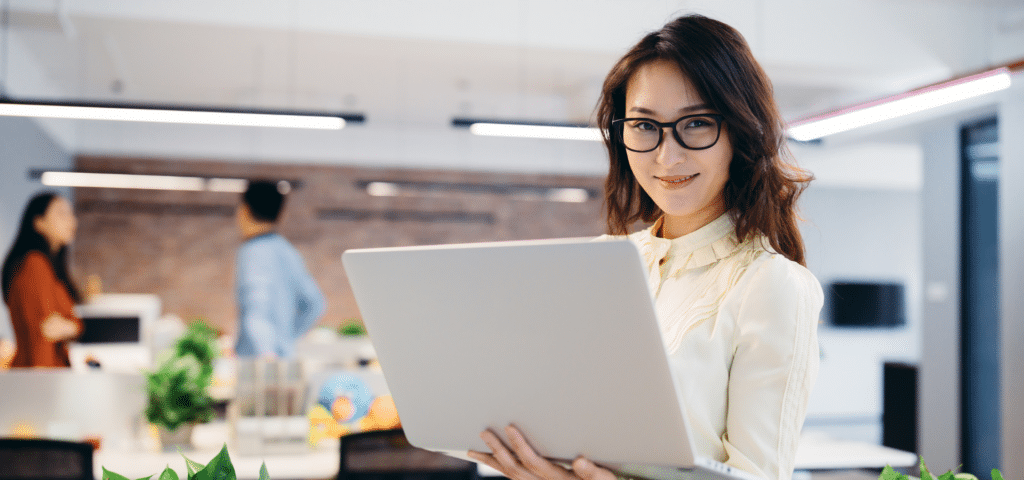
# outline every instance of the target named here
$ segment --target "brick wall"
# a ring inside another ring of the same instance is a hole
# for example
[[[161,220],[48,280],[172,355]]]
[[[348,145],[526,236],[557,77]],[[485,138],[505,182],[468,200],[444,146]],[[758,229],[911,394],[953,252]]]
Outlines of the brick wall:
[[[599,235],[605,231],[601,207],[602,178],[592,177],[382,169],[313,165],[273,164],[242,164],[235,162],[94,157],[78,157],[75,166],[80,171],[287,179],[298,183],[288,198],[278,231],[296,245],[327,298],[329,308],[320,323],[335,326],[348,317],[359,317],[339,256],[349,248]],[[159,294],[165,311],[189,320],[200,316],[223,331],[233,331],[236,317],[233,293],[234,253],[241,242],[233,218],[239,195],[231,193],[79,188],[74,191],[79,228],[73,251],[73,269],[83,287],[87,276],[98,275],[106,292]],[[591,192],[590,200],[579,204],[536,199],[538,186],[583,188]],[[392,197],[369,196],[365,184],[371,181],[397,182],[416,191]]]

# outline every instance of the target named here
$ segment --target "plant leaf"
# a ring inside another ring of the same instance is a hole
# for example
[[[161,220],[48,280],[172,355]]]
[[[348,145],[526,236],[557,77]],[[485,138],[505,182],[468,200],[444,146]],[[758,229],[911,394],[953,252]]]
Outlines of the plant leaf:
[[[161,474],[158,480],[180,480],[176,472],[168,466],[167,466]]]
[[[993,469],[991,473],[991,476],[992,480],[1004,480],[1003,477],[998,469]]]
[[[920,480],[936,480],[928,470],[923,459],[924,458],[919,458],[920,462],[920,475],[919,473]]]
[[[953,478],[959,480],[980,480],[975,475],[968,473],[962,472],[954,475]]]
[[[886,465],[886,466],[882,471],[879,477],[879,480],[909,480],[909,477],[894,470],[890,465]]]
[[[186,472],[187,477],[186,478],[190,480],[194,477],[196,473],[204,468],[204,465],[199,463],[192,460],[187,457],[179,450],[179,452],[186,463],[187,473]]]
[[[130,480],[123,476],[109,471],[105,468],[103,468],[102,479],[105,480]]]
[[[266,467],[265,462],[263,462],[261,466],[259,480],[270,480],[269,474]]]
[[[206,466],[203,470],[197,473],[197,480],[236,480],[236,475],[228,453],[226,442],[221,450]],[[204,473],[206,475],[199,476]]]

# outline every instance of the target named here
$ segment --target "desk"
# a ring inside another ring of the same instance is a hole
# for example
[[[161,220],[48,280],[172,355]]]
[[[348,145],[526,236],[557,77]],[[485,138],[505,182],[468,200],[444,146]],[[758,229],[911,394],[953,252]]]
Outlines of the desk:
[[[795,470],[834,470],[857,469],[883,469],[887,464],[895,468],[916,466],[919,458],[916,454],[888,447],[864,442],[836,439],[823,433],[810,431],[802,433],[795,461]]]
[[[336,442],[332,448],[318,448],[306,453],[247,456],[242,456],[229,450],[229,454],[239,480],[258,480],[261,466],[265,461],[270,478],[276,480],[299,479],[333,479],[337,476],[340,460],[339,449]],[[110,450],[99,450],[95,457],[95,478],[101,478],[103,468],[130,478],[139,478],[154,474],[154,478],[168,466],[183,479],[186,472],[185,461],[180,454],[168,452],[153,453],[149,452],[130,452]],[[209,462],[220,450],[203,448],[184,453],[189,459],[205,464]]]
[[[818,432],[805,432],[801,437],[795,461],[796,471],[848,470],[853,469],[881,469],[888,465],[895,467],[910,467],[917,464],[917,455],[888,447],[861,442],[836,439]],[[302,453],[253,455],[245,456],[229,449],[229,454],[239,480],[258,480],[260,466],[265,462],[271,478],[275,480],[300,479],[332,479],[336,477],[340,463],[340,448],[337,440],[324,440],[314,449]],[[176,452],[125,451],[113,449],[102,449],[96,452],[95,462],[96,478],[101,478],[102,467],[131,479],[160,473],[168,465],[178,473],[180,479],[185,477],[185,460]],[[185,453],[190,459],[205,464],[217,454],[228,437],[227,425],[223,423],[197,425],[193,438],[194,450]],[[497,476],[501,473],[481,464],[480,476]]]
[[[261,465],[265,462],[270,478],[276,480],[299,479],[336,479],[340,463],[340,447],[337,439],[321,441],[316,448],[297,453],[242,455],[229,446],[229,455],[238,480],[258,480]],[[185,478],[186,469],[185,461],[178,452],[155,452],[142,449],[135,451],[111,448],[102,448],[96,452],[94,459],[95,478],[102,478],[102,468],[130,478],[140,478],[149,475],[157,475],[168,466],[178,474],[180,478]],[[229,436],[228,424],[222,422],[196,425],[192,439],[194,449],[182,452],[190,459],[205,465],[218,454]]]

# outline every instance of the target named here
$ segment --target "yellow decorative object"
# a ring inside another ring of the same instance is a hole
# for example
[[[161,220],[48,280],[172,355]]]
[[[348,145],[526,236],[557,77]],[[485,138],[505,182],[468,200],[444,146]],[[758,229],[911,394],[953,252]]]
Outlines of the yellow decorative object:
[[[384,430],[398,428],[401,424],[393,398],[389,395],[374,398],[367,415],[360,420],[359,425],[361,431],[380,430]]]
[[[331,427],[337,423],[326,409],[320,405],[316,404],[310,408],[307,417],[310,423],[310,427],[308,440],[310,444],[315,447],[322,439],[331,437]]]
[[[310,425],[308,440],[311,445],[315,447],[323,440],[329,438],[338,438],[353,432],[394,429],[401,426],[393,398],[388,395],[373,398],[368,407],[365,415],[356,418],[357,409],[352,400],[346,396],[338,396],[333,400],[330,411],[321,403],[317,403],[310,408],[307,414]]]
[[[33,424],[27,423],[18,423],[12,428],[10,433],[11,437],[18,438],[32,438],[37,437],[37,433],[36,429]]]
[[[350,398],[344,396],[336,398],[331,407],[331,412],[334,419],[340,423],[343,423],[352,420],[356,410],[355,406]]]

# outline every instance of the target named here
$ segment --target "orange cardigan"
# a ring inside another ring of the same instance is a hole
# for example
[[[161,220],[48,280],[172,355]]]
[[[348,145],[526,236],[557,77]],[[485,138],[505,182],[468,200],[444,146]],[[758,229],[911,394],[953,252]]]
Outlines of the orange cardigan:
[[[51,342],[43,336],[41,326],[44,320],[52,314],[56,313],[77,323],[79,332],[82,332],[82,322],[74,314],[74,301],[64,286],[57,277],[49,259],[42,252],[34,251],[27,254],[13,276],[8,294],[7,301],[16,342],[16,351],[10,367],[70,367],[67,342]]]

